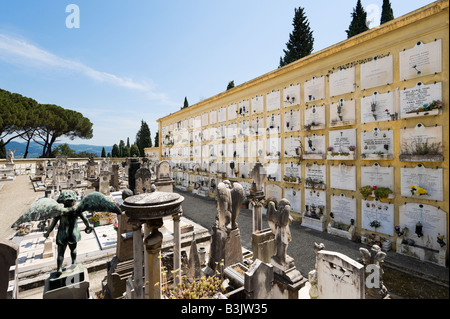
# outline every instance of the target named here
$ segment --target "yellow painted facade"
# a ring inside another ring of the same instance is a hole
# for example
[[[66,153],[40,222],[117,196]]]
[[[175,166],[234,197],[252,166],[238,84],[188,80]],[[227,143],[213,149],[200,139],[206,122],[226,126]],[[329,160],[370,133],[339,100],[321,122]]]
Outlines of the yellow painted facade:
[[[361,206],[364,199],[358,190],[363,186],[361,180],[361,168],[378,163],[383,167],[394,167],[394,197],[386,201],[394,206],[393,225],[399,225],[399,207],[406,203],[418,203],[438,207],[446,213],[446,234],[449,234],[448,223],[449,199],[449,41],[449,0],[436,2],[285,66],[249,81],[230,90],[214,96],[158,120],[160,141],[160,158],[171,161],[175,177],[185,176],[190,179],[187,186],[191,190],[197,179],[219,181],[226,178],[249,184],[252,180],[240,173],[243,163],[250,163],[250,170],[256,161],[264,162],[265,166],[271,163],[280,170],[275,180],[266,181],[266,190],[269,184],[280,185],[283,197],[288,189],[301,193],[301,207],[291,214],[299,221],[305,205],[305,193],[312,189],[305,184],[306,167],[314,163],[326,166],[326,215],[329,222],[331,209],[331,196],[339,194],[356,199],[356,234],[363,235],[375,232],[362,225]],[[442,83],[442,100],[445,104],[444,109],[433,115],[366,122],[362,120],[362,101],[376,92],[383,94],[393,93],[394,101],[393,111],[399,113],[399,97],[402,90],[414,88],[418,82],[428,85]],[[287,144],[291,137],[300,139],[302,148],[297,150],[304,155],[308,144],[308,138],[314,134],[325,137],[326,148],[330,145],[330,132],[355,129],[356,147],[354,158],[350,159],[342,157],[333,159],[324,154],[323,158],[287,157],[288,149]],[[410,161],[400,160],[402,137],[405,128],[413,128],[420,123],[427,127],[442,126],[442,158],[433,162]],[[401,168],[413,168],[422,163],[427,168],[442,168],[443,200],[433,200],[401,196]],[[412,68],[416,66],[401,61],[401,55],[413,49],[419,41],[421,44],[440,43],[442,52],[436,55],[443,61],[433,61],[441,69],[430,74],[416,74],[408,79],[400,78],[400,66]],[[370,160],[362,158],[361,135],[375,129],[393,131],[394,153],[392,159],[382,158]],[[380,61],[386,58],[392,59],[392,80],[367,89],[362,88],[362,68],[375,60],[375,56]],[[356,168],[356,190],[345,190],[330,186],[330,170],[341,163]],[[331,106],[341,101],[354,101],[355,119],[338,126],[332,120]],[[313,106],[325,108],[325,123],[308,129],[307,121]],[[293,183],[284,177],[286,173],[284,164],[299,163],[301,171],[301,183]],[[324,81],[324,97],[308,102],[309,93],[320,94],[315,84],[316,91],[310,91],[311,81]],[[300,112],[300,129],[293,131],[287,129],[291,110]],[[354,71],[354,87],[349,91],[344,88],[348,79],[339,82],[340,72]],[[257,136],[254,129],[257,117],[265,134]],[[383,233],[382,237],[389,238],[394,244],[397,236]],[[221,128],[226,127],[230,133],[221,139]],[[221,174],[219,165],[225,163],[227,174]],[[264,101],[260,113],[256,99]],[[274,119],[274,130],[267,130],[272,124],[272,114]],[[299,97],[293,93],[298,87],[300,93]],[[217,166],[211,174],[211,165]],[[212,150],[216,152],[215,157],[211,157]],[[270,141],[275,141],[273,150]],[[235,167],[228,166],[232,161]],[[445,239],[448,248],[448,235]],[[245,129],[248,122],[250,130]],[[230,169],[236,173],[230,175]],[[339,95],[332,96],[333,91]]]

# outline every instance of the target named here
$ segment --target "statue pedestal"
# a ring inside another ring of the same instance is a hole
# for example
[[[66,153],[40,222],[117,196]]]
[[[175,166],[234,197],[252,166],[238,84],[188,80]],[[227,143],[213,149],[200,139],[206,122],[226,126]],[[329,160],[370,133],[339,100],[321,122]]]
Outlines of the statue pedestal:
[[[77,264],[64,268],[60,276],[57,276],[57,272],[52,272],[49,278],[46,279],[44,288],[43,299],[89,299],[89,285],[87,269],[80,264]]]
[[[274,277],[274,285],[277,289],[274,290],[274,297],[281,299],[298,299],[298,294],[300,289],[304,287],[307,281],[296,268],[294,263],[294,259],[290,256],[286,256],[286,261],[283,265],[273,258],[272,257],[271,264],[273,265]]]
[[[253,260],[258,259],[265,263],[271,263],[271,256],[275,253],[276,247],[275,236],[270,228],[258,231],[254,231],[252,234],[252,240]]]
[[[222,230],[213,225],[212,230],[210,252],[209,267],[214,270],[221,270],[217,266],[223,262],[224,264],[222,270],[229,266],[241,262],[243,259],[242,248],[241,244],[240,231],[238,228],[230,231]]]

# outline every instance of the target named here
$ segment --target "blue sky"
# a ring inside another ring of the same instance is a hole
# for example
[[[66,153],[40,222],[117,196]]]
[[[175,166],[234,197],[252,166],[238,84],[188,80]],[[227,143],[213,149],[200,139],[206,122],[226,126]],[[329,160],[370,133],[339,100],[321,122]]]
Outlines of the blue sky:
[[[75,140],[70,143],[112,146],[129,137],[133,143],[142,119],[148,123],[153,137],[157,129],[157,119],[179,110],[186,96],[191,105],[224,91],[229,81],[233,80],[238,85],[276,69],[291,31],[295,8],[303,7],[313,32],[315,52],[347,39],[346,32],[357,0],[305,0],[301,1],[235,0],[221,1],[193,0],[189,1],[121,0],[0,0],[0,88],[33,98],[40,103],[55,104],[80,112],[94,123],[94,137],[89,140]],[[396,18],[433,2],[429,0],[390,0]],[[378,26],[383,0],[361,0],[370,18],[374,17],[375,22],[371,27]],[[70,4],[76,4],[80,11],[80,28],[68,28],[65,21],[70,14],[65,8]]]

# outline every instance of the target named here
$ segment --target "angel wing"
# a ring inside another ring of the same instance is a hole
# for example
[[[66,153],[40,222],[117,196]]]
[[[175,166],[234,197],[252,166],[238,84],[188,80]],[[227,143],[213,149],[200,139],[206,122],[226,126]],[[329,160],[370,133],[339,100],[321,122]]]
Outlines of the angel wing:
[[[366,248],[360,247],[362,248],[359,248],[360,253],[362,257],[363,263],[364,264],[366,265],[371,263],[371,253]]]
[[[81,213],[86,211],[99,212],[106,212],[115,213],[119,215],[122,213],[118,205],[116,204],[110,199],[101,193],[97,192],[92,192],[87,195],[81,200],[79,204],[75,206],[75,213]]]
[[[232,215],[231,217],[232,223],[232,227],[233,229],[237,227],[236,221],[239,215],[242,204],[244,200],[245,194],[244,190],[242,185],[238,183],[234,183],[232,188],[230,192],[232,202],[231,203],[231,211]]]
[[[217,186],[217,210],[218,210],[216,219],[218,223],[217,227],[221,228],[224,227],[227,222],[227,219],[229,219],[229,215],[231,211],[231,194],[230,190],[227,185],[222,182]]]
[[[20,224],[33,221],[38,221],[50,219],[61,215],[69,211],[62,205],[57,203],[54,199],[48,198],[42,198],[37,201],[30,207],[28,211],[19,218],[10,228],[17,228]]]
[[[269,204],[267,208],[266,218],[269,226],[272,232],[276,235],[277,227],[277,226],[279,223],[278,218],[278,214],[276,208],[275,210],[275,205],[273,202],[269,202]]]

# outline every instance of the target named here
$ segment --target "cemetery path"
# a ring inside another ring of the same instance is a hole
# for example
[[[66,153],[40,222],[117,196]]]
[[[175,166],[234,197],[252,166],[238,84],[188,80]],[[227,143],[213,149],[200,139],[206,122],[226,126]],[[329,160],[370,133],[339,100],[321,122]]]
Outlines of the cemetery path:
[[[2,182],[3,186],[0,191],[0,238],[4,238],[8,239],[16,232],[9,227],[30,207],[37,198],[43,196],[43,192],[35,192],[31,183],[28,175],[18,175],[14,181]]]
[[[400,298],[417,299],[448,299],[448,291],[449,275],[448,268],[441,267],[433,264],[422,262],[411,257],[401,255],[390,249],[387,253],[384,266],[386,280],[385,284],[390,292]],[[357,261],[362,259],[358,248],[368,246],[326,233],[301,226],[297,221],[290,225],[292,240],[289,244],[287,254],[294,258],[296,267],[306,279],[310,271],[314,269],[316,257],[313,248],[315,243],[323,243],[326,250],[339,252]],[[215,222],[216,212],[216,201],[211,199],[174,189],[174,192],[181,194],[185,199],[182,204],[184,216],[210,230]],[[242,209],[237,220],[240,229],[242,246],[251,250],[252,218],[252,211],[248,209]],[[263,229],[268,227],[266,219],[263,215]]]

